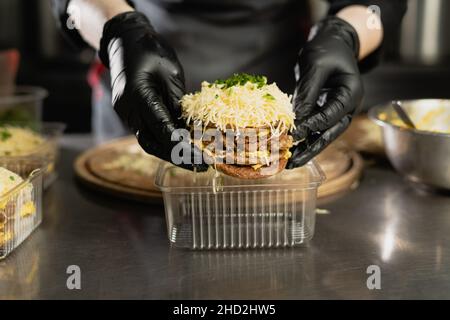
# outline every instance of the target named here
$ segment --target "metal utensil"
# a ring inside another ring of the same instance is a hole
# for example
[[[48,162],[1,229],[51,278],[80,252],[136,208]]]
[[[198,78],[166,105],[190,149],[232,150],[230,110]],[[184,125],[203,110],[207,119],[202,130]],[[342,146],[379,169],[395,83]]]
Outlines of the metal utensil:
[[[392,101],[392,106],[394,110],[395,110],[399,117],[403,122],[406,125],[410,128],[415,129],[416,129],[416,127],[409,116],[408,115],[402,107],[400,101]]]

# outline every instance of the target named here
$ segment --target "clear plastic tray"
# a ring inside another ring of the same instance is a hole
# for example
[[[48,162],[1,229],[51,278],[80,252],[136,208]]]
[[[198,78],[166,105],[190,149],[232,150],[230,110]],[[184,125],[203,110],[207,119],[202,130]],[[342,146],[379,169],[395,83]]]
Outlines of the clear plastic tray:
[[[28,163],[19,162],[3,166],[7,169],[17,174],[25,180],[6,194],[0,196],[0,259],[4,258],[23,242],[42,221],[42,194],[43,170],[38,169],[28,174]]]
[[[52,122],[39,122],[35,123],[13,122],[4,122],[0,121],[0,127],[5,125],[29,128],[36,132],[44,138],[44,142],[42,145],[26,155],[16,156],[4,156],[0,155],[0,166],[4,167],[11,163],[19,162],[23,164],[23,170],[25,170],[25,165],[27,164],[27,172],[23,172],[24,174],[28,174],[37,169],[44,168],[44,187],[48,187],[57,177],[56,170],[56,166],[59,155],[59,147],[58,143],[61,136],[64,131],[66,126],[64,123]]]
[[[307,243],[314,235],[317,189],[324,179],[323,173],[315,162],[310,162],[306,166],[292,170],[285,170],[274,176],[265,179],[249,180],[238,179],[218,173],[210,168],[206,173],[196,173],[185,170],[164,162],[159,167],[155,183],[161,190],[163,194],[169,241],[176,247],[195,249],[232,249],[286,247],[298,246]]]

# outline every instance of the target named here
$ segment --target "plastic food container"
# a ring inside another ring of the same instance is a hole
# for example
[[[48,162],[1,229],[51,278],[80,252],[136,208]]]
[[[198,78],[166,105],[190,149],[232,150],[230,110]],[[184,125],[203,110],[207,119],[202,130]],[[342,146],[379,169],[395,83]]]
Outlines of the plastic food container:
[[[34,150],[27,154],[18,156],[10,155],[7,156],[0,154],[0,166],[5,166],[5,164],[18,162],[22,163],[24,167],[22,169],[27,171],[23,174],[28,174],[37,169],[44,168],[44,188],[48,187],[57,178],[56,167],[57,161],[59,157],[59,147],[58,143],[61,136],[65,129],[66,125],[62,123],[53,122],[43,123],[39,122],[39,123],[7,122],[0,122],[0,130],[4,125],[15,126],[23,128],[27,128],[39,134],[44,139],[44,143]]]
[[[45,89],[37,87],[26,86],[20,87],[21,86],[15,88],[13,94],[5,96],[0,96],[0,121],[17,122],[15,121],[28,122],[32,122],[41,121],[43,100],[47,97],[48,93]]]
[[[42,221],[42,193],[43,171],[38,169],[28,175],[28,163],[18,162],[3,166],[22,177],[24,181],[6,194],[0,196],[0,259],[3,259],[22,243]]]
[[[312,239],[314,233],[317,190],[324,179],[323,173],[315,162],[310,162],[306,166],[292,170],[285,170],[274,176],[265,179],[249,180],[238,179],[218,173],[210,168],[206,173],[196,173],[182,169],[165,162],[159,167],[155,183],[161,190],[163,194],[169,241],[176,247],[195,249],[234,249],[288,247],[300,246]]]

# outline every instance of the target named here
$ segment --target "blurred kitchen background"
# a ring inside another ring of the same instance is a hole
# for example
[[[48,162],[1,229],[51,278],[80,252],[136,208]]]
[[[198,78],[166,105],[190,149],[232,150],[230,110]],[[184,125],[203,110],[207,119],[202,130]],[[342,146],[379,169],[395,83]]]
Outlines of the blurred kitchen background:
[[[55,20],[52,14],[49,0],[0,0],[0,50],[8,48],[18,48],[21,54],[21,62],[17,78],[18,84],[23,84],[45,87],[50,93],[44,104],[43,115],[45,121],[61,121],[68,124],[68,132],[89,132],[91,124],[91,91],[87,82],[87,75],[91,61],[96,55],[91,49],[78,50],[66,41],[57,29]],[[450,1],[438,0],[409,0],[408,11],[403,21],[403,26],[393,42],[386,45],[384,60],[377,69],[364,76],[366,91],[365,106],[372,106],[388,99],[401,98],[420,98],[425,97],[450,98],[450,34],[450,23],[447,18],[450,14]],[[326,1],[311,1],[313,19],[317,19],[326,12]]]

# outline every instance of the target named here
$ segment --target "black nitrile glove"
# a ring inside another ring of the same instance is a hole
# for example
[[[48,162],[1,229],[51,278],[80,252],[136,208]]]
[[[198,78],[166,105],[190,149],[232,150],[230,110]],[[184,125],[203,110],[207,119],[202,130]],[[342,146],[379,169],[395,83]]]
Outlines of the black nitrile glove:
[[[104,65],[110,69],[112,89],[112,100],[114,108],[120,117],[135,134],[140,145],[148,153],[172,163],[171,154],[172,148],[180,142],[171,140],[172,134],[176,129],[185,127],[180,118],[181,112],[179,102],[184,92],[184,77],[183,70],[174,51],[154,30],[149,21],[141,12],[127,12],[116,16],[105,24],[101,41],[99,55]],[[191,164],[180,164],[183,168],[193,169],[194,157],[201,160],[201,151],[185,140],[183,150],[190,150]],[[202,163],[194,166],[199,170],[206,170],[208,166]]]
[[[300,52],[296,69],[296,78],[297,82],[293,101],[296,118],[296,129],[293,134],[294,139],[297,143],[292,149],[292,155],[286,168],[291,169],[305,164],[324,149],[327,145],[337,138],[349,125],[352,118],[362,101],[363,93],[363,87],[358,67],[359,40],[355,29],[349,24],[338,17],[330,16],[317,25],[316,33],[312,40],[308,42]],[[320,97],[326,91],[325,103],[321,106],[317,103]]]

